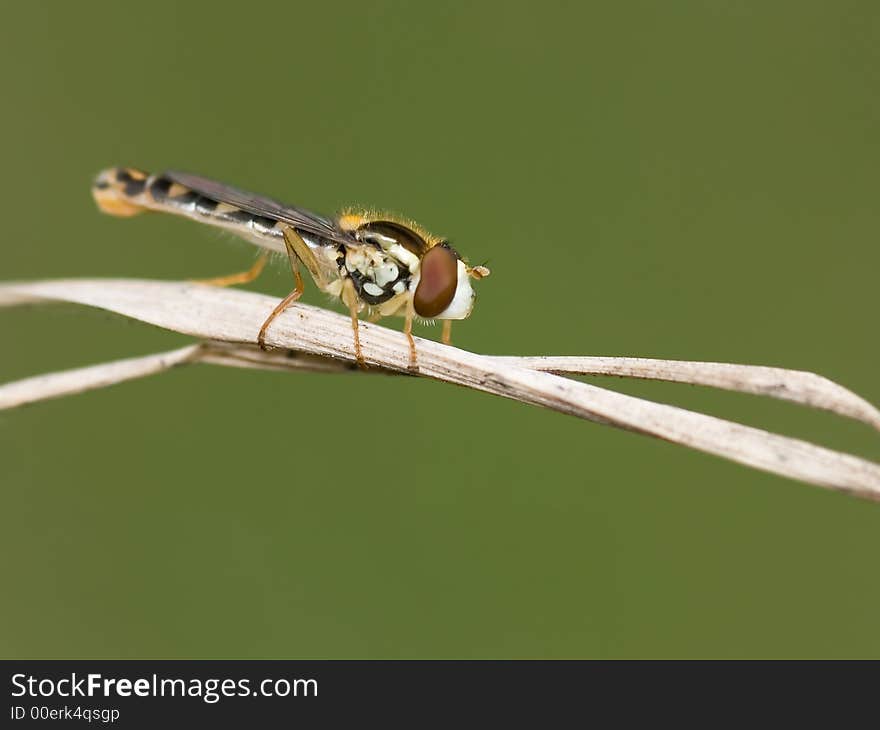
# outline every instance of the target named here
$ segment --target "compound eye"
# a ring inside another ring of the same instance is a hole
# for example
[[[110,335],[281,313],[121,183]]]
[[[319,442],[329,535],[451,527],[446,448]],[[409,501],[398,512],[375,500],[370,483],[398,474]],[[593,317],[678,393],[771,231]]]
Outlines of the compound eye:
[[[419,316],[427,318],[435,317],[444,311],[450,304],[454,298],[457,286],[458,272],[458,257],[448,248],[438,244],[432,248],[422,257],[420,267],[420,280],[415,292],[413,302],[415,311]]]

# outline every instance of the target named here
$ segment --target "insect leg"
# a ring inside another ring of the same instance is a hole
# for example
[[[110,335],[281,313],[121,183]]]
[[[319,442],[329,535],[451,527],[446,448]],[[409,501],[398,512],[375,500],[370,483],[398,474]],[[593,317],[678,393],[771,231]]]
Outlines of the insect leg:
[[[442,335],[441,342],[446,345],[451,345],[451,332],[452,320],[443,320]]]
[[[413,297],[410,296],[406,306],[406,310],[404,326],[404,333],[408,339],[409,344],[410,356],[409,371],[418,372],[417,354],[414,339],[412,335],[412,325],[414,317],[414,310]]]
[[[268,328],[274,319],[300,298],[304,291],[304,283],[299,271],[299,257],[293,241],[299,240],[302,245],[302,249],[309,250],[297,232],[290,228],[284,230],[284,238],[291,269],[295,282],[295,289],[279,303],[261,326],[258,336],[258,341],[260,348],[266,350],[265,338]]]
[[[313,251],[309,247],[298,233],[292,228],[288,227],[283,230],[286,250],[291,263],[291,267],[295,266],[294,259],[298,259],[305,266],[315,283],[322,291],[326,289],[327,283]]]
[[[268,254],[262,251],[259,256],[251,268],[246,271],[220,277],[191,280],[196,283],[200,283],[220,287],[248,283],[256,279],[262,272],[268,260]]]
[[[341,296],[343,302],[349,309],[353,334],[355,354],[358,365],[362,368],[366,369],[366,364],[362,353],[359,336],[358,307],[358,302],[357,295],[352,278],[346,278],[343,284]]]

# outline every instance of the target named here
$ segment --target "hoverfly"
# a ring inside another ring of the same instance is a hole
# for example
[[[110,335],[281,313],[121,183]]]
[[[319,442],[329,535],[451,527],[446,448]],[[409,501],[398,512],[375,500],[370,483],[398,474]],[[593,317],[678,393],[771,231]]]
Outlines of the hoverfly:
[[[304,288],[299,265],[304,266],[320,290],[340,299],[350,311],[356,360],[364,366],[358,331],[358,314],[367,309],[370,321],[395,314],[405,318],[404,331],[410,342],[410,367],[416,366],[415,344],[411,334],[413,318],[444,320],[443,343],[450,343],[451,322],[469,317],[475,296],[469,280],[485,278],[491,272],[484,266],[469,266],[446,240],[432,235],[411,221],[392,216],[368,212],[347,211],[332,219],[194,175],[171,171],[152,175],[134,168],[111,168],[98,174],[91,191],[100,210],[114,216],[129,217],[145,211],[168,212],[229,230],[264,249],[251,270],[203,282],[222,286],[250,282],[262,273],[269,250],[287,254],[296,288],[282,300],[263,323],[257,339],[264,350],[266,334],[273,320],[302,295]]]

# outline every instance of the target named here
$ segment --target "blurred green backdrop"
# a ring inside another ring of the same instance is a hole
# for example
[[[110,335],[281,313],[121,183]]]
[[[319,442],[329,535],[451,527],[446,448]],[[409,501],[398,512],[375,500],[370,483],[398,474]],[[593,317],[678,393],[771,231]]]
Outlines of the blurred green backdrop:
[[[226,274],[251,264],[253,249],[186,221],[159,216],[120,221],[98,215],[88,194],[91,175],[109,165],[188,169],[324,212],[355,202],[405,212],[492,268],[472,319],[456,328],[456,345],[497,354],[618,354],[770,364],[819,371],[878,403],[877,271],[880,264],[880,5],[866,2],[408,3],[20,3],[4,7],[0,70],[3,84],[1,279],[85,276],[180,278]],[[130,384],[0,414],[0,477],[2,481],[0,655],[11,657],[878,657],[880,508],[642,437],[427,381],[266,373],[195,366]],[[0,380],[173,348],[187,339],[95,311],[56,306],[0,310]],[[866,427],[790,405],[696,388],[607,380],[601,384],[880,458],[880,440]],[[289,291],[288,272],[280,266],[251,286],[280,295]],[[380,403],[392,415],[383,427],[358,421],[359,403]],[[406,472],[390,474],[381,466],[387,453],[402,454]]]

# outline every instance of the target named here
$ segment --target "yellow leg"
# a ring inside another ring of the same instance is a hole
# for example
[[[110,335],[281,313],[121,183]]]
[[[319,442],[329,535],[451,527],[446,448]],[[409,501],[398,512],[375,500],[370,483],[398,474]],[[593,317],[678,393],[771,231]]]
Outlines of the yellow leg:
[[[283,233],[286,247],[289,257],[294,256],[303,264],[317,285],[322,291],[326,290],[328,282],[325,280],[318,262],[313,252],[298,233],[293,228],[285,228]]]
[[[260,329],[258,336],[258,343],[262,350],[268,350],[265,340],[268,328],[274,319],[289,307],[289,306],[300,298],[304,290],[302,278],[298,276],[296,288],[279,303],[264,322]]]
[[[263,271],[268,259],[268,255],[262,251],[252,267],[246,271],[225,276],[205,279],[191,280],[198,283],[221,287],[248,283],[256,279]]]
[[[442,336],[441,340],[443,344],[447,345],[451,345],[451,332],[452,320],[443,320]]]
[[[412,326],[414,315],[414,310],[413,299],[411,296],[407,304],[404,327],[404,333],[408,339],[409,344],[410,356],[409,371],[418,372],[417,354],[414,339],[412,335]]]
[[[304,283],[299,271],[298,261],[299,260],[295,250],[289,238],[294,236],[301,240],[298,234],[291,229],[285,230],[285,244],[287,251],[292,273],[295,281],[295,289],[283,299],[275,308],[261,326],[258,336],[258,342],[260,347],[264,350],[268,349],[265,343],[265,338],[269,327],[273,320],[284,311],[293,303],[299,299],[304,291]]]
[[[354,343],[355,355],[358,366],[363,369],[367,369],[366,363],[363,356],[359,336],[358,305],[357,297],[353,282],[348,277],[343,284],[342,297],[343,302],[349,309]]]

